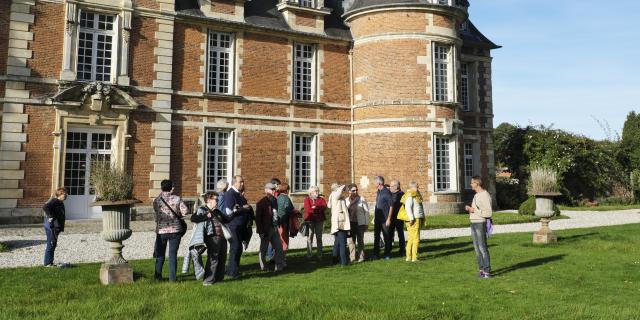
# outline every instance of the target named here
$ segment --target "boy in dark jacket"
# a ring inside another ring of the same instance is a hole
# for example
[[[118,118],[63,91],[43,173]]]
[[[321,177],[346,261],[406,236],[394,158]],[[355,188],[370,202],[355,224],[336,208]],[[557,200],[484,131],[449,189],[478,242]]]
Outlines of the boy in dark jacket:
[[[51,267],[49,266],[54,266],[54,254],[59,234],[64,231],[65,219],[65,207],[63,201],[65,201],[67,197],[67,192],[65,188],[61,187],[56,190],[56,197],[49,200],[43,207],[45,217],[44,218],[44,227],[47,238],[47,244],[44,259],[44,266]]]

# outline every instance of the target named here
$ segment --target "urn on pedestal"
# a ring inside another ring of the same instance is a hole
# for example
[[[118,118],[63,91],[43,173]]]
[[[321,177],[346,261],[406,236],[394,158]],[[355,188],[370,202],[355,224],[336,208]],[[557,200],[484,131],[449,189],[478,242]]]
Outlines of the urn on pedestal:
[[[91,177],[91,182],[96,194],[96,201],[91,206],[102,206],[103,223],[102,238],[110,243],[111,257],[102,264],[100,271],[100,279],[103,284],[112,284],[133,282],[133,270],[126,260],[122,255],[123,241],[129,238],[132,233],[129,225],[130,221],[130,211],[132,204],[139,202],[132,197],[133,186],[131,176],[126,174],[123,170],[107,162],[101,161],[92,164]]]
[[[533,236],[533,243],[542,244],[557,242],[557,237],[549,227],[550,218],[554,216],[554,198],[561,195],[558,191],[556,172],[548,167],[533,167],[531,170],[531,177],[529,181],[529,194],[535,197],[536,206],[535,215],[541,218],[541,226],[540,230],[536,231]]]

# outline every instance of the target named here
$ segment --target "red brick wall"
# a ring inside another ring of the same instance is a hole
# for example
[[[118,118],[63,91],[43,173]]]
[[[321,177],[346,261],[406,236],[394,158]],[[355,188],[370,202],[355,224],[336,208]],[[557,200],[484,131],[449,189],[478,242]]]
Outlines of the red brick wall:
[[[370,119],[391,118],[414,117],[427,117],[430,112],[429,107],[424,105],[389,105],[385,106],[365,107],[354,109],[354,121]]]
[[[194,197],[199,195],[200,190],[197,189],[197,184],[200,182],[201,178],[197,176],[198,165],[198,152],[201,151],[201,147],[198,143],[198,140],[201,135],[201,130],[198,128],[194,128],[179,126],[172,126],[171,153],[171,168],[170,175],[171,179],[174,183],[175,192],[184,197]]]
[[[334,134],[324,134],[320,136],[320,140],[323,145],[323,151],[322,155],[324,159],[324,164],[320,167],[323,171],[323,178],[320,182],[323,186],[324,193],[328,195],[330,192],[330,187],[333,182],[337,182],[345,184],[351,183],[351,139],[350,135]]]
[[[34,39],[29,45],[29,49],[33,51],[32,59],[27,59],[27,65],[32,71],[32,76],[37,77],[54,78],[58,78],[62,68],[63,40],[65,17],[64,5],[51,3],[37,2],[32,12],[35,16],[35,21],[31,28],[34,35]]]
[[[310,27],[316,27],[316,19],[315,15],[300,13],[298,13],[295,19],[296,25]]]
[[[241,69],[242,76],[240,80],[242,84],[240,92],[241,95],[287,99],[290,99],[290,94],[286,91],[290,85],[287,80],[289,74],[290,60],[285,59],[291,50],[287,39],[273,36],[258,35],[249,33],[245,33],[244,40],[244,54]]]
[[[52,146],[54,142],[54,138],[51,132],[55,131],[55,110],[51,107],[33,106],[25,105],[25,111],[29,116],[29,121],[24,127],[24,132],[27,133],[27,143],[23,145],[23,151],[26,152],[26,158],[21,164],[21,168],[25,173],[25,179],[21,182],[20,186],[24,191],[24,197],[18,201],[18,207],[39,207],[50,198],[51,194],[53,150]]]
[[[425,32],[427,25],[426,13],[417,11],[413,12],[393,12],[383,11],[385,12],[372,13],[360,16],[351,21],[351,31],[355,39],[365,36],[383,33],[410,32]]]
[[[324,45],[324,62],[321,67],[324,73],[322,89],[323,93],[322,102],[334,103],[348,105],[350,104],[350,86],[349,82],[350,78],[349,51],[348,46]]]
[[[287,105],[270,104],[256,103],[244,103],[240,113],[243,114],[259,115],[263,116],[282,117],[289,117],[289,106]]]
[[[451,28],[456,28],[456,24],[454,19],[450,17],[446,16],[438,15],[434,14],[433,17],[433,22],[434,26],[448,28],[453,29]]]
[[[137,86],[152,87],[155,74],[153,67],[155,62],[154,49],[157,45],[157,40],[155,40],[155,33],[158,28],[154,18],[136,16],[132,18],[131,43],[129,54],[129,71],[132,85]]]
[[[201,48],[201,43],[205,43],[205,36],[202,31],[200,26],[180,23],[175,23],[174,36],[173,81],[173,89],[179,90],[203,92],[203,85],[200,84],[200,79],[205,76],[200,70],[201,66],[204,66],[204,62],[200,61],[200,57],[205,53]]]
[[[8,51],[9,27],[11,1],[0,1],[0,74],[6,74],[6,66]],[[4,90],[0,91],[1,96],[4,96]]]
[[[430,95],[427,91],[428,80],[427,65],[417,64],[417,56],[427,56],[427,43],[422,40],[389,40],[363,44],[355,47],[354,52],[354,79],[364,79],[354,84],[354,95],[362,95],[362,100],[354,102],[358,103],[375,100],[406,99],[429,99]]]
[[[201,98],[190,97],[180,96],[173,96],[172,105],[174,106],[171,108],[178,110],[201,111],[204,109],[200,105]]]
[[[215,13],[220,13],[229,14],[233,15],[235,12],[235,0],[212,0],[211,3],[211,11]]]
[[[127,155],[127,172],[131,173],[134,185],[133,194],[135,198],[144,202],[150,204],[148,192],[153,186],[149,179],[149,173],[155,170],[150,162],[150,157],[153,153],[151,146],[151,140],[154,136],[154,132],[152,128],[152,122],[155,121],[156,115],[153,113],[139,112],[131,114],[130,118],[128,132],[133,137],[129,139]]]
[[[154,0],[136,0],[135,3],[135,4],[137,7],[141,7],[158,10],[159,8],[159,4]],[[178,1],[180,0],[176,0]]]
[[[258,201],[263,195],[264,184],[270,181],[271,177],[277,177],[284,182],[287,171],[286,158],[288,151],[287,132],[241,130],[238,135],[241,140],[241,144],[237,147],[241,155],[238,164],[245,179],[245,188],[247,191],[247,198],[252,204]]]

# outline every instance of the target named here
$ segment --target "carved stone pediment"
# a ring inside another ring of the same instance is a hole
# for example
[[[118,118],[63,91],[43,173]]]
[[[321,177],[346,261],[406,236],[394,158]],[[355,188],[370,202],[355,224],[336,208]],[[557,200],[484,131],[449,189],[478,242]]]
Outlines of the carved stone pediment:
[[[99,82],[91,82],[71,86],[60,91],[46,102],[57,107],[78,108],[78,111],[86,111],[106,115],[113,112],[123,111],[126,112],[137,109],[139,105],[129,94],[115,86],[107,83]]]

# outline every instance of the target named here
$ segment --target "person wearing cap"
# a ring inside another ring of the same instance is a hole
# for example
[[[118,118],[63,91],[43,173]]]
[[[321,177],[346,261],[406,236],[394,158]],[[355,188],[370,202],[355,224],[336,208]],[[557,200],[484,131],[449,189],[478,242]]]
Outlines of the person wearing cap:
[[[347,234],[350,230],[350,222],[348,210],[345,201],[346,195],[344,185],[339,185],[332,193],[330,197],[330,201],[329,205],[331,209],[331,232],[334,236],[333,258],[336,263],[339,261],[342,265],[348,265],[348,260],[346,246],[346,242]]]
[[[276,265],[274,270],[279,271],[283,269],[283,260],[284,256],[280,239],[277,229],[278,225],[278,214],[277,216],[278,202],[274,195],[276,188],[275,184],[271,183],[267,183],[264,187],[265,196],[256,203],[256,229],[260,239],[259,261],[261,270],[266,271],[267,267],[266,257],[269,244],[274,249],[275,253],[274,258]]]

